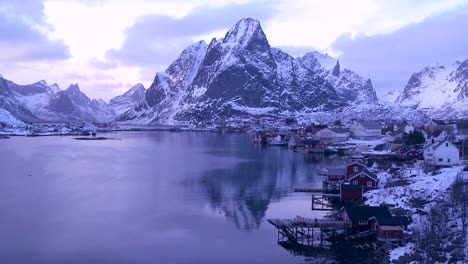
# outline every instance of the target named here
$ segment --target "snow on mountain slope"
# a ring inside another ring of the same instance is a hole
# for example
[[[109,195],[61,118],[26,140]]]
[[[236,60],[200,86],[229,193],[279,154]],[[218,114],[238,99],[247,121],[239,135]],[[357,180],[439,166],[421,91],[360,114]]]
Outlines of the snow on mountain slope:
[[[37,117],[42,120],[49,121],[56,121],[55,114],[49,110],[45,108],[49,103],[54,94],[60,90],[56,84],[50,86],[44,81],[40,81],[33,84],[25,85],[19,85],[9,81],[9,85],[11,89],[17,93],[16,97],[18,101],[20,101],[22,105],[33,113]]]
[[[397,99],[402,93],[402,91],[400,90],[392,90],[387,93],[382,97],[380,99],[381,101],[386,102],[395,102]]]
[[[3,109],[0,109],[0,128],[5,127],[21,127],[26,126],[26,124],[15,117],[9,112]]]
[[[2,77],[0,80],[0,109],[7,111],[18,119],[28,122],[34,122],[39,120],[30,110],[23,106],[20,100],[15,96],[17,95],[10,87],[10,82]]]
[[[104,102],[100,102],[98,107],[102,109],[103,108],[107,108],[108,112],[109,110],[113,116],[118,116],[122,114],[133,107],[144,99],[146,92],[146,90],[143,85],[139,83],[134,86],[129,90],[123,94],[115,97],[110,100],[109,104],[101,104]]]
[[[271,48],[259,22],[253,19],[248,18],[241,20],[229,30],[223,39],[213,39],[208,46],[203,42],[198,42],[184,50],[179,58],[163,73],[157,73],[153,83],[146,94],[145,100],[132,110],[128,111],[118,118],[119,122],[134,123],[149,123],[171,124],[181,122],[190,122],[207,121],[229,116],[256,113],[269,113],[276,114],[282,111],[312,111],[329,110],[343,105],[332,85],[311,69],[300,64],[292,57],[278,49]]]
[[[404,106],[414,107],[423,111],[432,117],[441,118],[460,118],[468,116],[468,59],[461,63],[457,61],[453,64],[447,67],[440,65],[434,65],[426,67],[421,71],[412,75],[404,89],[403,93],[397,98],[396,102]]]
[[[112,99],[109,105],[101,99],[89,99],[80,89],[77,84],[70,85],[67,89],[62,91],[57,84],[48,85],[44,80],[32,84],[20,85],[0,77],[0,108],[11,113],[15,118],[28,122],[65,122],[94,121],[107,122],[111,121],[118,115],[133,107],[144,98],[146,91],[144,87],[140,84],[136,85],[124,94],[116,97]]]
[[[318,73],[329,82],[333,85],[339,97],[345,102],[349,104],[377,103],[378,99],[370,78],[367,79],[348,69],[341,70],[339,61],[326,54],[322,54],[319,52],[315,51],[306,54],[298,59],[300,63]]]

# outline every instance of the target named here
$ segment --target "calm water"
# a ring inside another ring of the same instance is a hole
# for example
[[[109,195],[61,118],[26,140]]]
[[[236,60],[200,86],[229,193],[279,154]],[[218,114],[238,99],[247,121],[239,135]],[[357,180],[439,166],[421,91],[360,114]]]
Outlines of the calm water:
[[[280,148],[262,148],[251,143],[250,135],[232,134],[149,132],[120,132],[106,135],[120,140],[105,141],[78,141],[70,137],[42,137],[36,138],[16,137],[0,141],[0,263],[294,263],[315,262],[316,258],[292,254],[277,244],[275,230],[265,220],[269,218],[289,218],[298,215],[313,217],[319,215],[310,211],[310,195],[290,193],[292,185],[321,185],[317,170],[327,165],[342,162],[328,159],[306,159],[303,155]]]

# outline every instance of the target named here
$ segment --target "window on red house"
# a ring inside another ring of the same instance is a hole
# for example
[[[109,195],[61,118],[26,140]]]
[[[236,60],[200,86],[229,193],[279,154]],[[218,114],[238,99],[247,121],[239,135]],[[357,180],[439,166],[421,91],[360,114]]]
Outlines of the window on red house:
[[[354,186],[355,185],[358,185],[358,181],[353,181]]]
[[[371,181],[367,181],[367,186],[370,187],[372,186],[372,182]]]

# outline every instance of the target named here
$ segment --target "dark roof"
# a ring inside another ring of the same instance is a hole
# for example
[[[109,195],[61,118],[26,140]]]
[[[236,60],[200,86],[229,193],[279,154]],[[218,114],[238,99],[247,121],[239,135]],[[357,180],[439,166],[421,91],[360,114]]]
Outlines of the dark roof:
[[[367,162],[366,166],[368,167],[372,167],[374,165],[375,161],[374,159],[369,159]]]
[[[304,144],[309,145],[316,145],[320,144],[321,141],[320,140],[306,139],[304,142]]]
[[[442,120],[433,119],[432,121],[437,125],[443,126],[447,124]]]
[[[329,128],[330,130],[336,133],[350,133],[350,131],[348,129],[344,128]]]
[[[361,185],[342,184],[341,185],[341,190],[348,191],[361,191],[362,193],[363,189],[363,186]]]
[[[362,122],[359,122],[362,126],[366,128],[381,129],[381,125],[377,122],[371,121],[366,121]]]
[[[403,225],[409,225],[410,223],[410,221],[408,217],[404,216],[390,216],[392,217],[384,216],[377,216],[375,217],[379,225],[388,225],[392,226]]]
[[[428,145],[430,146],[425,147],[425,149],[430,148],[436,149],[437,148],[440,146],[445,144],[446,143],[450,143],[450,145],[454,145],[447,140],[442,140],[444,141],[436,142],[435,143]]]
[[[305,130],[308,131],[314,129],[323,129],[329,127],[326,125],[313,125],[306,127]]]
[[[392,217],[392,216],[387,206],[344,206],[344,210],[345,210],[348,216],[351,221],[368,220],[373,217],[388,217],[388,218]]]
[[[350,175],[350,178],[348,179],[351,179],[360,174],[363,173],[376,180],[378,180],[378,176],[374,173],[366,169],[362,170],[364,171],[353,173],[355,174]]]
[[[437,137],[445,130],[435,130],[432,134],[433,137]]]
[[[406,153],[412,150],[413,149],[417,151],[418,150],[414,147],[416,146],[410,145],[404,145],[399,149],[397,150],[401,153]]]
[[[353,161],[353,162],[347,164],[346,167],[347,167],[353,164],[357,164],[365,167],[367,166],[361,162],[357,161]]]

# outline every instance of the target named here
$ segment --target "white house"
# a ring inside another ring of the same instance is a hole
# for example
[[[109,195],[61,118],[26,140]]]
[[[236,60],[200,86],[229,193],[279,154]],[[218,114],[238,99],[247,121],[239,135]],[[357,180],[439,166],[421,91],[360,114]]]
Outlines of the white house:
[[[427,141],[428,141],[429,145],[430,144],[443,141],[447,139],[448,137],[448,133],[444,130],[436,130],[438,131],[434,131]]]
[[[316,137],[321,140],[321,141],[334,143],[347,141],[349,138],[350,133],[349,130],[341,128],[326,128],[322,129],[316,133]]]
[[[393,130],[394,132],[399,131],[409,134],[409,133],[414,132],[415,129],[413,125],[409,124],[396,124],[393,126]]]
[[[460,150],[447,140],[445,140],[440,142],[436,142],[424,148],[424,152],[423,154],[426,164],[430,165],[441,166],[445,166],[458,165],[460,162]]]
[[[369,121],[365,121],[367,122],[355,122],[351,127],[351,131],[354,138],[363,139],[373,139],[380,138],[382,133],[381,130],[381,125],[377,122]]]

